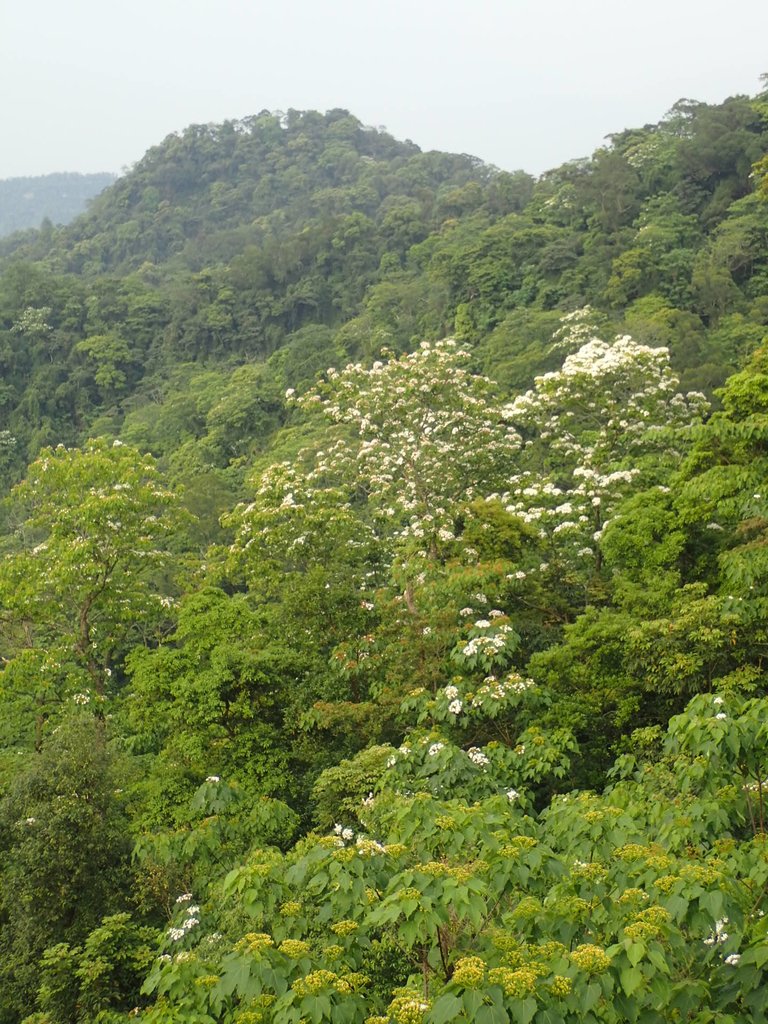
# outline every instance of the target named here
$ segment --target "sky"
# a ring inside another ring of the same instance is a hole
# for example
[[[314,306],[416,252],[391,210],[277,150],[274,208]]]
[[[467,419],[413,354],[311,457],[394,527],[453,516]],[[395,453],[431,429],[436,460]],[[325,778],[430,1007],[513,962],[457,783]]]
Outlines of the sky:
[[[508,171],[521,168],[536,175],[565,161],[589,155],[611,133],[660,120],[676,100],[684,97],[709,102],[762,90],[759,76],[768,71],[768,0],[743,0],[732,7],[717,0],[472,0],[97,0],[0,0],[0,178],[63,171],[122,173],[167,135],[194,123],[218,122],[268,110],[346,108],[367,125],[383,126],[397,138],[409,138],[422,148],[469,153]]]

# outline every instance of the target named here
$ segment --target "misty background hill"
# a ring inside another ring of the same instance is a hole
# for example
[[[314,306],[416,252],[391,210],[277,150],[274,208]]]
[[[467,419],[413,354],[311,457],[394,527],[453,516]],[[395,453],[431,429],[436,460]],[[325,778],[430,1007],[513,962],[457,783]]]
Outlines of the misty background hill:
[[[54,225],[66,224],[85,211],[89,201],[115,181],[115,175],[110,173],[53,173],[40,176],[17,177],[0,180],[0,237],[30,228],[39,228],[44,220],[50,221]]]

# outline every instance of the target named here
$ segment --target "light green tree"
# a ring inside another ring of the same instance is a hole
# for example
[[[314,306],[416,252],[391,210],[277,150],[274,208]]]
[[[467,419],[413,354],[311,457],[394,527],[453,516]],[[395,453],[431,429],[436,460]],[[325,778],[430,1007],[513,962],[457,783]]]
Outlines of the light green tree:
[[[7,714],[10,708],[36,708],[38,746],[45,719],[72,700],[78,704],[103,701],[114,689],[128,646],[152,638],[168,619],[173,605],[169,537],[184,521],[175,495],[164,486],[154,460],[117,441],[95,440],[82,449],[46,448],[30,467],[27,478],[12,491],[11,504],[19,524],[16,531],[17,548],[0,561],[0,594],[5,663],[0,680],[0,698]]]

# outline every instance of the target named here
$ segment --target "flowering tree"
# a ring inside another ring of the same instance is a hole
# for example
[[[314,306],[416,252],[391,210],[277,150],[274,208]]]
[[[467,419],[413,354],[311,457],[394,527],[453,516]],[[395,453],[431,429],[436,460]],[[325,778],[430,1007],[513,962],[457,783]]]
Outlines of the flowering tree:
[[[517,431],[503,423],[491,380],[466,369],[469,353],[450,339],[432,344],[425,342],[413,353],[366,367],[352,363],[342,371],[328,370],[327,381],[299,400],[306,409],[318,406],[339,429],[336,438],[319,457],[310,477],[317,479],[343,479],[362,490],[369,505],[401,540],[413,541],[415,548],[434,555],[441,545],[453,540],[458,507],[501,486],[509,472],[510,461],[521,446]]]
[[[561,369],[536,378],[535,387],[506,405],[505,417],[525,438],[518,471],[512,474],[504,498],[508,508],[539,528],[541,536],[549,542],[552,553],[576,567],[599,560],[598,542],[604,526],[623,497],[662,479],[679,459],[687,428],[700,420],[708,405],[700,393],[677,393],[678,380],[670,368],[668,349],[643,346],[624,335],[609,343],[594,337],[565,358]]]

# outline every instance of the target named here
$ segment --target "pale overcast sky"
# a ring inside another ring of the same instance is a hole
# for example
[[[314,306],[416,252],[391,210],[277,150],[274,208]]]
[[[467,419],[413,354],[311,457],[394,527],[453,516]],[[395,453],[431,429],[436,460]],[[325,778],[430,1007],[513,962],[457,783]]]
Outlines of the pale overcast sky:
[[[147,148],[189,124],[238,118],[263,110],[347,108],[367,125],[384,125],[395,137],[413,139],[421,148],[472,153],[505,169],[525,168],[533,174],[593,151],[608,133],[659,120],[681,96],[715,103],[730,95],[760,91],[759,75],[768,71],[768,0],[746,0],[734,5],[715,0],[479,0],[173,0],[0,0],[0,178],[60,171],[119,171],[140,159]]]

